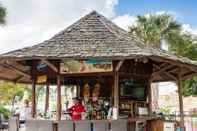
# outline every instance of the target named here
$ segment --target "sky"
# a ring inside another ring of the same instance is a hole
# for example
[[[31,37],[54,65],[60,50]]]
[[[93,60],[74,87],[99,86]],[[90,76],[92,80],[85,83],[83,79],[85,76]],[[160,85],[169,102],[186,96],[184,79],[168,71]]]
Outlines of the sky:
[[[197,8],[194,8],[197,4],[196,0],[144,0],[84,0],[64,0],[19,0],[21,1],[13,0],[1,0],[2,5],[6,7],[8,12],[7,21],[6,25],[0,27],[0,53],[3,53],[20,48],[34,45],[48,39],[57,33],[70,25],[81,17],[87,14],[93,10],[95,10],[100,13],[112,20],[115,23],[127,31],[129,25],[135,23],[136,17],[138,15],[142,15],[146,14],[153,13],[167,12],[171,14],[183,25],[183,29],[197,35],[197,14],[196,16]]]
[[[116,6],[115,10],[119,15],[123,15],[126,13],[133,15],[142,15],[148,13],[152,13],[156,12],[165,11],[173,13],[178,19],[181,23],[185,24],[189,24],[193,27],[196,28],[197,26],[197,21],[196,23],[197,17],[196,13],[197,11],[197,7],[196,9],[197,1],[195,0],[123,0],[119,1],[119,6]]]
[[[94,10],[105,16],[124,29],[127,30],[129,25],[135,24],[136,16],[139,15],[143,15],[151,13],[159,13],[166,12],[172,15],[183,25],[183,29],[197,35],[197,16],[196,14],[197,10],[196,6],[197,4],[197,0],[19,0],[0,0],[0,3],[7,8],[8,15],[6,19],[7,21],[6,25],[0,27],[0,53],[3,53],[20,48],[34,45],[48,39],[54,35],[67,27],[77,20],[81,17],[89,13]],[[176,86],[174,84],[164,83],[159,86],[165,86],[161,92],[165,93],[170,91],[171,92],[176,90]]]

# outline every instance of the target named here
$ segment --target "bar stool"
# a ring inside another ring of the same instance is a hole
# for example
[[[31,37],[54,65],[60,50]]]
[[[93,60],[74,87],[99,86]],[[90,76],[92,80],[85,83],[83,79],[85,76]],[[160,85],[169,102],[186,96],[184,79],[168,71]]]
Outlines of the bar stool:
[[[8,129],[8,124],[6,123],[4,123],[3,115],[1,113],[0,116],[0,131],[3,131]]]
[[[111,123],[111,131],[127,131],[127,120],[121,119],[123,120],[113,120]]]
[[[76,121],[74,122],[75,126],[75,131],[91,131],[91,121],[89,120],[85,121],[87,120],[78,120],[80,121]]]
[[[27,120],[25,125],[26,127],[26,131],[38,131],[38,128],[37,130],[38,126],[36,120]]]
[[[18,117],[11,117],[8,122],[8,131],[19,131],[19,121]]]
[[[107,120],[94,120],[93,122],[92,120],[93,127],[93,131],[108,131],[109,129],[109,124]]]
[[[53,122],[49,120],[27,120],[26,123],[26,131],[53,131]]]
[[[37,130],[40,131],[53,131],[53,122],[50,120],[37,120],[39,129]]]
[[[58,124],[58,131],[74,131],[74,122],[73,121],[63,120],[61,121],[59,121]]]

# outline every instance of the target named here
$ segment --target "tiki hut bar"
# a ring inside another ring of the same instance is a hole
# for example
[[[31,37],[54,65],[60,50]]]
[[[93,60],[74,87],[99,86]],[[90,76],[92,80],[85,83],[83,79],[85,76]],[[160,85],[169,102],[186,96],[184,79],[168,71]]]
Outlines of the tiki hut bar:
[[[126,31],[120,28],[106,18],[95,11],[93,11],[62,31],[57,34],[50,39],[36,45],[2,54],[0,56],[0,79],[17,83],[32,84],[32,120],[28,121],[29,126],[33,128],[31,122],[43,123],[43,131],[47,124],[43,122],[46,121],[57,126],[54,130],[65,131],[88,131],[96,129],[108,131],[109,129],[113,131],[134,131],[138,128],[136,123],[143,122],[145,127],[149,130],[156,131],[162,128],[158,121],[163,121],[158,116],[153,114],[152,107],[151,83],[158,82],[175,81],[178,86],[180,109],[180,122],[183,127],[184,121],[181,81],[192,77],[197,74],[197,62],[190,60],[186,58],[177,56],[161,50],[146,46],[134,36],[129,35]],[[81,120],[75,121],[63,118],[65,111],[62,107],[62,101],[61,90],[64,85],[76,85],[76,95],[86,107],[89,103],[95,110],[86,111],[86,116]],[[55,119],[41,121],[37,117],[36,85],[47,85],[46,96],[45,110],[48,111],[49,101],[49,87],[55,85],[57,90],[56,113]],[[112,116],[108,121],[110,107]],[[30,128],[31,131],[36,130]]]

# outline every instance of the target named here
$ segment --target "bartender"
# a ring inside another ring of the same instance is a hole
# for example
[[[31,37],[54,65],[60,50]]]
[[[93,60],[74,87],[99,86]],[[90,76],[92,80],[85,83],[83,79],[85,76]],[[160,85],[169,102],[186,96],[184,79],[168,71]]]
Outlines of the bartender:
[[[81,120],[82,118],[82,114],[85,113],[85,108],[81,103],[79,98],[73,98],[74,105],[70,108],[67,110],[67,111],[71,113],[71,116],[72,120]]]

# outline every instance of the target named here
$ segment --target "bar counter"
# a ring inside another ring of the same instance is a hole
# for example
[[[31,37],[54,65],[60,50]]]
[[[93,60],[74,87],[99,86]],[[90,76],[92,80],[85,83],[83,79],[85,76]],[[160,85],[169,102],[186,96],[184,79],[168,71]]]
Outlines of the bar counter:
[[[36,128],[42,129],[44,131],[44,130],[51,131],[94,131],[99,129],[99,131],[110,131],[108,130],[115,131],[120,131],[118,130],[125,131],[134,131],[136,127],[136,123],[139,122],[146,122],[158,119],[161,119],[157,117],[141,116],[139,117],[135,117],[126,119],[110,120],[80,120],[76,121],[68,120],[59,120],[61,121],[53,120],[28,120],[26,126],[27,131],[39,131]],[[33,127],[33,130],[32,129]]]

